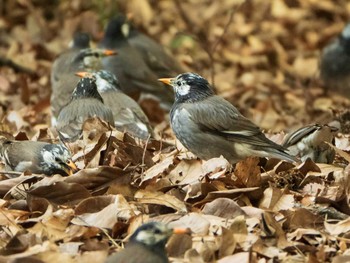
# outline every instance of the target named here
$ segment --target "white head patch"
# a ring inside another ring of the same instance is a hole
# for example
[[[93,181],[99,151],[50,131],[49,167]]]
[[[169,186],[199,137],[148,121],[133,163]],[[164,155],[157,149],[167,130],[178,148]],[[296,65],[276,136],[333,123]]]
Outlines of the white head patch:
[[[60,162],[62,162],[66,163],[70,158],[71,157],[69,152],[64,146],[58,145],[52,146],[49,150],[44,148],[42,151],[43,163],[40,165],[51,167],[49,166],[53,166],[56,168],[60,168],[61,166],[57,159],[59,159]]]
[[[348,39],[349,37],[350,39],[350,23],[346,25],[341,34],[342,34],[343,37]]]
[[[173,85],[175,92],[181,96],[185,96],[189,94],[191,88],[183,78],[179,77],[180,78],[176,78],[173,82]]]
[[[96,83],[98,90],[98,92],[102,93],[110,90],[113,90],[113,86],[112,88],[111,85],[106,79],[102,78],[96,74]]]

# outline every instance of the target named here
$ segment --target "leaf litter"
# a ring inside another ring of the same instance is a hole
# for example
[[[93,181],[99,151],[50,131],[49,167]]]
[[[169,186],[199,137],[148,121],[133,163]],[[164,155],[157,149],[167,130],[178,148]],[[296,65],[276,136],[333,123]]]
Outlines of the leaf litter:
[[[74,32],[78,30],[89,32],[96,43],[100,39],[103,25],[117,9],[134,15],[136,26],[167,47],[186,69],[204,75],[214,84],[217,92],[238,107],[241,112],[265,130],[269,138],[281,144],[285,134],[301,126],[316,122],[325,123],[335,120],[340,121],[342,129],[335,139],[336,158],[333,164],[316,164],[309,160],[297,166],[278,161],[249,158],[238,163],[234,169],[222,158],[203,161],[197,159],[176,141],[164,113],[151,101],[144,101],[142,105],[149,116],[155,129],[155,139],[143,142],[112,129],[98,119],[88,120],[84,126],[82,139],[68,146],[80,171],[70,177],[18,174],[3,171],[0,176],[0,262],[103,262],[109,254],[123,248],[129,235],[142,223],[148,221],[162,221],[171,225],[191,228],[192,236],[173,235],[166,248],[171,262],[348,262],[350,255],[349,155],[348,100],[335,94],[325,94],[318,78],[318,65],[320,50],[342,30],[350,11],[350,5],[344,1],[289,1],[285,0],[263,1],[160,1],[154,4],[147,0],[137,1],[118,1],[117,8],[103,9],[111,1],[68,1],[48,3],[44,1],[7,1],[2,7],[0,53],[0,95],[1,135],[11,138],[57,142],[57,134],[50,126],[49,98],[50,94],[49,74],[53,59],[66,48]]]

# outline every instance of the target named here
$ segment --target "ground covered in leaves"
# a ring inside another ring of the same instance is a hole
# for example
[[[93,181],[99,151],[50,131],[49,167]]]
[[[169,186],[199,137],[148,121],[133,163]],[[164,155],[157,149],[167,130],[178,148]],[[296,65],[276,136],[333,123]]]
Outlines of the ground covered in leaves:
[[[0,262],[103,262],[108,255],[122,248],[130,234],[142,223],[150,220],[166,222],[172,225],[192,228],[192,235],[175,235],[170,240],[166,249],[172,262],[346,262],[350,261],[350,212],[349,147],[349,141],[345,128],[336,138],[337,159],[333,165],[318,164],[308,161],[296,167],[288,163],[250,158],[236,165],[234,169],[223,159],[217,158],[205,162],[197,159],[177,143],[165,116],[153,112],[151,117],[157,138],[143,143],[110,128],[96,120],[87,121],[84,128],[84,138],[70,147],[80,171],[69,177],[8,173],[2,172],[0,184]],[[305,0],[202,1],[198,0],[172,1],[131,0],[127,1],[60,1],[19,0],[0,2],[0,98],[1,134],[10,138],[40,140],[57,142],[57,133],[50,126],[50,70],[53,60],[68,44],[75,30],[89,31],[95,42],[99,40],[109,17],[119,10],[133,15],[137,27],[167,47],[186,69],[199,73],[215,84],[216,91],[238,107],[243,114],[265,129],[276,142],[281,142],[284,134],[305,124],[329,122],[339,117],[342,111],[350,106],[350,100],[332,93],[326,94],[318,76],[319,50],[341,31],[350,14],[350,5],[347,1]],[[146,111],[153,106],[144,103]]]

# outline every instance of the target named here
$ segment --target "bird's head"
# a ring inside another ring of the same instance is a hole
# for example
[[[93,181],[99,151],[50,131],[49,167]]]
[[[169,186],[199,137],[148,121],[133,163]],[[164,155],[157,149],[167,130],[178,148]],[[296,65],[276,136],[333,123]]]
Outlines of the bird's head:
[[[104,38],[107,39],[126,39],[128,32],[125,32],[125,25],[127,25],[126,18],[124,15],[119,15],[110,20],[106,28]]]
[[[103,100],[97,89],[96,80],[96,79],[93,74],[89,74],[88,76],[81,78],[77,85],[72,94],[72,99],[87,98],[95,98],[103,102]]]
[[[168,239],[169,239],[172,234],[179,234],[190,233],[189,229],[179,228],[171,228],[163,223],[155,222],[150,222],[140,226],[132,235],[130,238],[130,242],[135,242],[140,243],[148,247],[154,248],[158,247],[160,248],[164,248]]]
[[[117,51],[108,49],[90,48],[84,48],[79,51],[72,59],[72,63],[77,64],[81,68],[88,69],[93,71],[98,70],[103,67],[102,66],[102,58],[109,56],[113,56],[117,55]]]
[[[69,45],[69,46],[73,48],[82,49],[89,48],[90,46],[90,38],[89,34],[80,32],[78,32],[74,34],[72,41]]]
[[[42,159],[40,164],[43,168],[45,170],[50,174],[60,174],[64,176],[72,175],[73,173],[77,171],[77,167],[71,159],[71,154],[69,150],[65,146],[61,144],[48,144],[42,148]]]
[[[195,73],[183,73],[174,78],[163,78],[158,80],[171,86],[174,88],[175,96],[175,100],[179,102],[191,102],[201,100],[213,95],[215,95],[210,85],[206,79],[199,75]]]
[[[78,72],[75,74],[81,77],[86,77],[90,75],[91,75],[96,79],[96,83],[98,91],[101,93],[109,91],[117,90],[121,90],[119,81],[118,80],[116,76],[112,73],[108,71],[104,70],[101,70],[93,73],[83,72]]]

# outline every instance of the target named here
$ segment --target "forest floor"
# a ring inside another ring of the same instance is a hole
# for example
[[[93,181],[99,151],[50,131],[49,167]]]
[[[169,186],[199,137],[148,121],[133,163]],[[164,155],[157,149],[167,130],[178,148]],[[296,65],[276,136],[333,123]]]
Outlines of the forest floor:
[[[103,262],[108,255],[122,248],[128,234],[132,233],[143,221],[160,221],[191,228],[193,235],[174,235],[166,246],[171,262],[350,262],[350,223],[349,136],[345,131],[338,133],[335,142],[337,155],[333,164],[316,164],[309,160],[296,166],[288,163],[250,158],[237,164],[233,170],[223,158],[201,161],[179,146],[163,113],[153,112],[151,118],[156,134],[156,140],[142,142],[109,128],[95,120],[85,124],[84,137],[72,149],[75,161],[80,171],[69,177],[24,174],[11,179],[7,173],[0,173],[0,262]],[[67,48],[74,32],[78,30],[89,32],[95,44],[100,40],[108,18],[119,11],[132,14],[136,27],[166,47],[188,71],[196,72],[207,78],[214,86],[217,93],[232,103],[247,117],[262,128],[270,138],[280,144],[286,133],[308,124],[329,122],[339,118],[350,105],[350,100],[331,92],[325,93],[325,88],[319,78],[319,59],[322,48],[340,33],[349,17],[350,3],[344,0],[331,1],[323,0],[254,0],[250,1],[232,0],[213,1],[187,0],[166,0],[162,1],[142,0],[115,1],[109,0],[67,1],[19,0],[0,2],[0,133],[10,138],[40,140],[57,142],[57,135],[50,126],[50,70],[55,57]],[[144,103],[143,107],[150,112],[153,105]]]

